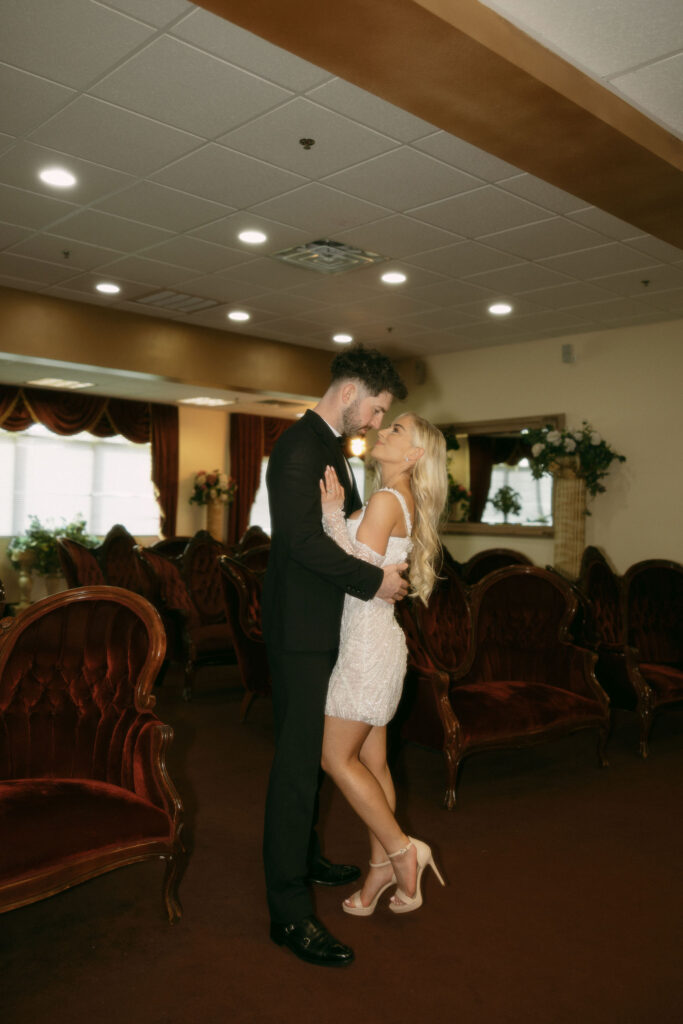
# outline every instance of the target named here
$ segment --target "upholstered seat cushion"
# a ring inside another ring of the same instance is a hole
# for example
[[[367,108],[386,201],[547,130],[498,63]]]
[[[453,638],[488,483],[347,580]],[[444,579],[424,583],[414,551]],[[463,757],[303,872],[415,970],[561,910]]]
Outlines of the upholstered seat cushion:
[[[598,701],[549,685],[506,680],[452,686],[450,693],[450,702],[454,713],[460,724],[465,742],[476,745],[496,742],[499,738],[507,743],[514,734],[524,737],[551,729],[556,725],[571,728],[573,723],[582,725],[591,720],[599,721],[605,716]]]
[[[655,692],[657,696],[657,703],[663,703],[683,700],[683,671],[680,667],[662,664],[652,664],[642,663],[638,666],[642,676]]]
[[[46,872],[106,849],[124,849],[156,841],[168,842],[173,830],[169,816],[162,810],[129,791],[103,782],[84,780],[39,778],[0,781],[0,834],[4,837],[0,845],[0,886],[37,872]]]

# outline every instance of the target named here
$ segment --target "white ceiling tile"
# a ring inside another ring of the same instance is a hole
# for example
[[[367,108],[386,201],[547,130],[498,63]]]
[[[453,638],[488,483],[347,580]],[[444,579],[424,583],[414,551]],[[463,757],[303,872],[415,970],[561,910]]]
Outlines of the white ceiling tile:
[[[105,248],[71,240],[57,235],[42,233],[34,236],[12,247],[12,251],[18,254],[57,264],[63,264],[65,268],[74,272],[92,269],[107,263],[120,256],[120,252]]]
[[[683,287],[656,293],[647,296],[647,304],[672,313],[683,314]]]
[[[267,42],[263,39],[221,18],[202,10],[195,10],[172,29],[171,34],[231,63],[296,92],[303,92],[330,78],[329,73]]]
[[[58,230],[60,235],[97,245],[103,245],[122,252],[131,252],[171,237],[171,233],[149,225],[145,225],[91,209],[85,209],[59,222]]]
[[[624,272],[607,276],[600,276],[599,285],[622,295],[639,296],[652,295],[657,292],[683,286],[683,267],[668,265],[650,265],[650,259],[646,264],[635,270],[628,270]]]
[[[159,182],[232,207],[243,207],[250,206],[297,187],[305,181],[301,176],[214,144],[209,144],[154,175],[153,178]]]
[[[23,280],[47,285],[63,281],[77,273],[65,264],[56,264],[29,258],[3,251],[0,255],[0,274],[14,277]]]
[[[401,142],[411,142],[433,132],[434,126],[340,78],[336,78],[309,92],[309,97],[322,105],[338,112]]]
[[[535,203],[539,206],[555,213],[566,214],[576,210],[582,209],[587,205],[585,201],[545,182],[530,174],[524,173],[498,182],[499,188]]]
[[[224,217],[231,208],[147,180],[141,181],[96,204],[97,209],[143,223],[156,225],[173,231],[184,232]]]
[[[432,310],[408,317],[399,323],[409,322],[433,330],[451,330],[466,325],[471,325],[476,322],[476,318],[454,307],[448,307],[441,309]]]
[[[480,185],[479,180],[403,145],[395,150],[325,178],[325,183],[340,190],[371,202],[379,203],[398,212],[404,212],[409,208],[435,202],[448,196],[474,189]]]
[[[144,283],[161,287],[172,287],[192,276],[191,272],[185,267],[180,267],[139,256],[129,256],[110,263],[100,268],[101,272],[119,279],[129,280],[135,283]]]
[[[194,136],[88,96],[81,96],[31,135],[30,140],[36,143],[135,174],[145,175],[201,145],[201,140]]]
[[[520,173],[516,167],[444,131],[439,131],[413,143],[414,147],[484,181],[493,182]]]
[[[474,275],[468,278],[474,283],[496,291],[503,291],[513,294],[564,282],[568,280],[565,276],[549,270],[536,264],[527,262]]]
[[[4,64],[0,64],[0,94],[5,99],[0,109],[0,129],[11,134],[22,134],[36,127],[67,103],[75,94],[74,90],[62,86],[33,74],[16,69]]]
[[[636,0],[574,0],[569,4],[564,0],[481,0],[486,4],[553,49],[602,77],[612,75],[622,69],[644,63],[678,48],[683,41],[680,0],[658,0],[648,3]]]
[[[36,229],[44,228],[68,214],[79,208],[74,204],[10,187],[0,183],[0,220],[8,223]]]
[[[29,237],[32,233],[30,229],[21,227],[15,225],[4,223],[0,223],[0,249],[4,249],[9,248]]]
[[[600,323],[609,322],[651,313],[651,309],[645,303],[641,303],[637,299],[626,297],[614,297],[607,301],[603,301],[592,304],[580,311],[586,316],[590,315],[595,320]]]
[[[13,136],[2,133],[0,133],[0,153],[4,152],[8,149],[15,143],[15,139]]]
[[[476,285],[470,280],[466,281],[450,279],[418,290],[415,295],[427,303],[439,306],[464,305],[479,300],[484,301],[490,298],[494,294],[493,290]]]
[[[0,157],[0,177],[5,184],[27,189],[45,196],[64,200],[73,204],[86,205],[124,186],[134,180],[131,175],[72,156],[66,156],[61,152],[21,141]],[[78,179],[73,188],[59,189],[44,183],[39,177],[39,172],[47,167],[57,165],[69,171]]]
[[[211,139],[286,101],[292,93],[170,37],[162,37],[137,54],[92,88],[91,94],[117,105],[206,138]],[[174,74],[167,74],[171,67]]]
[[[530,292],[527,297],[541,306],[560,309],[586,305],[593,302],[606,301],[614,297],[609,291],[587,282],[572,281],[568,283],[550,287],[546,287]]]
[[[513,307],[513,313],[503,317],[496,317],[488,312],[488,308],[491,304],[492,300],[490,296],[478,300],[474,302],[458,306],[459,311],[468,314],[477,320],[481,319],[488,320],[493,319],[504,322],[506,330],[514,330],[516,325],[522,316],[548,312],[532,300],[533,296],[511,296],[501,292],[495,292],[495,298],[499,300],[508,300]]]
[[[192,269],[196,272],[211,273],[219,271],[243,262],[250,258],[247,254],[186,235],[178,235],[170,240],[146,249],[144,253],[145,257]]]
[[[519,261],[515,258],[475,242],[467,241],[411,257],[407,262],[452,277],[469,275],[510,265]]]
[[[643,235],[636,238],[629,238],[628,241],[629,246],[647,254],[657,260],[666,263],[671,262],[675,262],[683,260],[683,250],[661,240],[648,235]]]
[[[549,258],[543,261],[544,265],[559,272],[584,280],[636,269],[647,265],[651,260],[645,255],[618,243],[611,243],[585,250]]]
[[[278,317],[286,317],[300,315],[305,317],[307,310],[317,309],[321,308],[321,303],[311,299],[307,299],[300,295],[281,291],[265,293],[258,296],[258,304],[260,308]]]
[[[612,83],[626,98],[675,131],[683,136],[683,52],[675,56],[637,69],[630,73],[615,78]],[[683,16],[678,2],[679,23],[683,25]]]
[[[159,28],[165,27],[181,15],[195,9],[193,4],[185,0],[97,0],[102,4]]]
[[[221,137],[217,141],[230,148],[276,164],[311,179],[316,179],[394,148],[396,143],[384,136],[333,112],[327,110],[300,96],[292,101]],[[302,138],[314,139],[314,145],[307,150],[299,143]]]
[[[347,195],[318,183],[311,183],[285,195],[276,197],[255,207],[252,212],[263,216],[294,225],[310,232],[310,240],[322,238],[333,239],[338,231],[378,219],[389,212],[384,208]]]
[[[631,238],[638,233],[638,229],[614,216],[594,207],[589,207],[570,214],[569,218],[606,236],[621,241]]]
[[[565,329],[566,333],[582,323],[582,318],[573,311],[569,312],[553,310],[543,310],[532,313],[523,313],[517,317],[511,317],[506,319],[513,333],[518,332],[534,332],[538,334],[543,334],[548,331]]]
[[[193,235],[218,244],[231,246],[254,258],[280,251],[298,244],[302,244],[310,240],[309,233],[256,215],[251,212],[240,211],[189,232]],[[248,245],[239,240],[238,235],[245,230],[260,230],[267,236],[267,240],[260,246]]]
[[[194,296],[214,299],[220,302],[227,302],[244,301],[264,293],[267,289],[252,283],[230,277],[228,273],[219,273],[188,278],[183,287],[183,291]]]
[[[599,246],[605,242],[604,237],[591,230],[560,217],[553,218],[539,223],[520,227],[487,236],[483,239],[488,245],[528,260],[538,260],[554,255],[586,249],[592,246]]]
[[[306,277],[314,272],[304,268],[267,258],[261,258],[242,263],[234,268],[232,275],[236,280],[241,280],[262,286],[265,290],[270,287],[281,288],[297,287]]]
[[[409,210],[412,216],[467,237],[472,238],[547,219],[549,215],[546,210],[501,190],[494,186],[488,185],[462,195],[456,195],[442,201]]]
[[[460,236],[451,233],[402,215],[394,215],[375,222],[342,232],[339,236],[339,241],[394,259],[401,259],[422,252],[447,245],[460,240]]]
[[[34,292],[41,293],[47,290],[50,286],[41,283],[23,279],[7,274],[0,273],[0,286],[17,290],[24,290],[30,292]]]
[[[51,288],[51,294],[59,294],[66,297],[108,307],[117,308],[128,300],[150,294],[150,285],[130,282],[109,273],[105,276],[101,273],[88,272],[74,277],[60,287],[58,293],[56,288]],[[105,296],[96,291],[96,285],[103,280],[113,281],[121,286],[121,293],[117,296]]]
[[[46,3],[42,0],[4,0],[2,7],[2,32],[0,36],[0,60],[68,86],[81,89],[152,36],[152,29],[89,0],[61,0],[57,3]]]

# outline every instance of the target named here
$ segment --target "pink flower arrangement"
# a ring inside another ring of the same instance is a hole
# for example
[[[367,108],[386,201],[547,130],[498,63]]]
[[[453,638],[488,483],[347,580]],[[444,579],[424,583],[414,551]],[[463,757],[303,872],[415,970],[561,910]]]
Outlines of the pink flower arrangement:
[[[210,501],[218,501],[224,504],[232,504],[238,485],[234,479],[223,472],[216,469],[210,473],[204,470],[198,471],[195,476],[193,492],[189,500],[191,504],[205,505]]]

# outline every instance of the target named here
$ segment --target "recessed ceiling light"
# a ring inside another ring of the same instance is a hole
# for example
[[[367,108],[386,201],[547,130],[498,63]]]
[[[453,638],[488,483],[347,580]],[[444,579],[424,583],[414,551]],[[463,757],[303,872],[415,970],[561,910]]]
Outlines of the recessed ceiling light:
[[[266,234],[257,230],[246,230],[239,233],[238,237],[242,242],[253,245],[261,244],[267,240]]]
[[[240,322],[244,322],[249,320],[251,316],[248,312],[239,310],[234,310],[228,313],[228,318],[233,321]]]
[[[353,340],[353,336],[347,333],[338,333],[333,336],[333,341],[340,344],[350,344]]]
[[[381,280],[388,284],[399,284],[404,283],[407,279],[406,275],[398,271],[390,271],[381,275]]]
[[[235,404],[235,400],[231,400],[204,396],[198,396],[196,397],[180,399],[178,403],[207,407],[217,407]]]
[[[512,312],[513,307],[508,303],[501,302],[492,304],[488,308],[488,312],[495,316],[505,316]]]
[[[73,186],[76,182],[76,178],[72,173],[61,167],[48,167],[39,173],[39,177],[44,183],[61,188],[67,188]]]
[[[38,379],[26,381],[28,385],[58,388],[63,389],[76,390],[96,386],[92,383],[79,381],[66,380],[57,378],[40,378]]]
[[[96,290],[103,294],[112,295],[117,294],[121,291],[120,286],[110,282],[101,282],[96,285]]]

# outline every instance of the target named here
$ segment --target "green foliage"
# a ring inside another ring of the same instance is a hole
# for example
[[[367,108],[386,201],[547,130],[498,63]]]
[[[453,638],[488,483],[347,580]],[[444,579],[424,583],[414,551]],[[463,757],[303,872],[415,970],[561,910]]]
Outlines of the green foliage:
[[[506,523],[510,514],[518,515],[522,509],[521,495],[509,485],[503,485],[496,493],[490,502],[495,509],[503,514]]]
[[[450,509],[457,505],[458,509],[458,521],[466,521],[468,517],[471,498],[471,492],[453,479],[449,472],[448,505]]]
[[[43,576],[60,574],[61,570],[58,553],[57,537],[65,537],[78,542],[87,547],[95,547],[99,542],[97,538],[86,533],[86,521],[79,515],[69,524],[63,518],[58,526],[52,525],[52,519],[44,526],[37,516],[29,516],[30,525],[24,533],[12,539],[8,547],[8,555],[13,565],[18,565],[16,554],[28,551],[33,553],[32,569],[38,574]]]
[[[540,429],[530,431],[524,438],[531,446],[530,464],[533,476],[538,479],[544,474],[556,472],[563,463],[559,460],[574,459],[576,464],[576,473],[585,480],[587,491],[593,497],[607,490],[601,481],[608,475],[612,461],[625,462],[626,457],[616,452],[592,427],[588,422],[583,421],[581,430],[557,430],[550,425]]]

